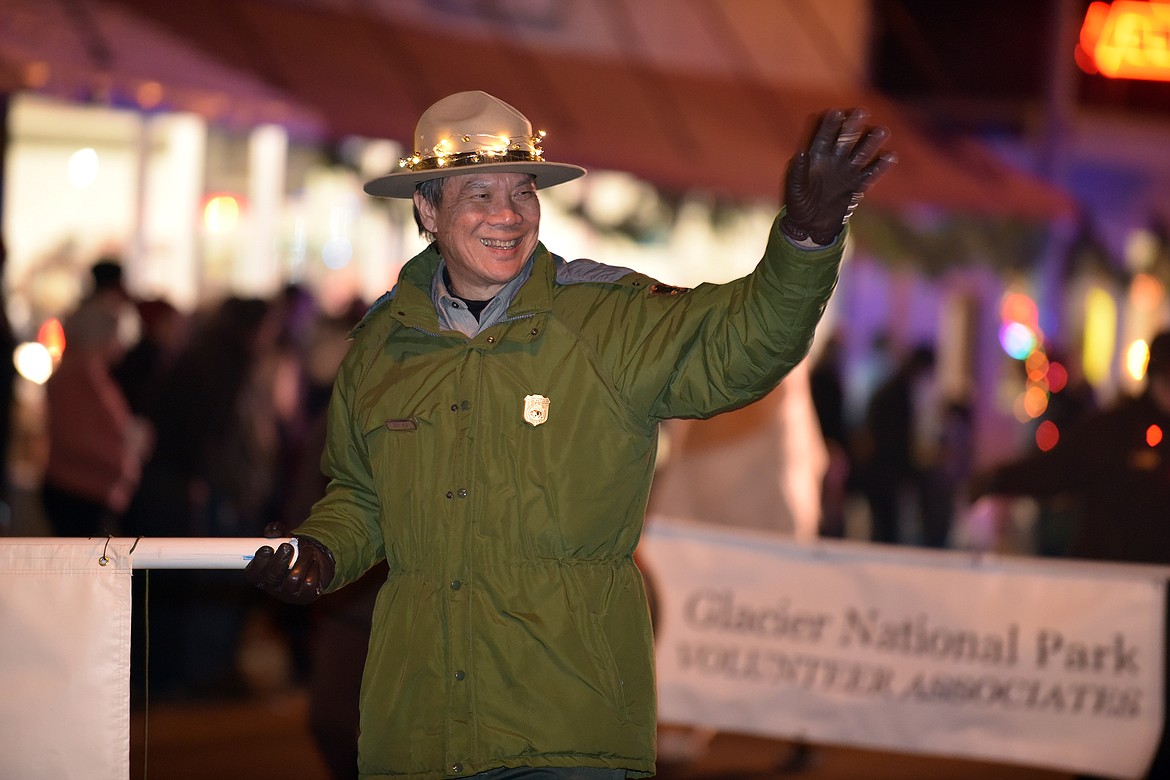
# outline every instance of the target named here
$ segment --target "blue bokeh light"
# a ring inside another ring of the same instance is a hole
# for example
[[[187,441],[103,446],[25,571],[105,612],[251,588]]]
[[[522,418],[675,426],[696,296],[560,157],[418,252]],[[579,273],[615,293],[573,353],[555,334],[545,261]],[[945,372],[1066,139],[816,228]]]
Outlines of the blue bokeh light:
[[[999,338],[1001,346],[1008,355],[1017,360],[1023,360],[1034,351],[1038,342],[1036,335],[1028,326],[1018,322],[1009,322],[1002,326],[999,333]]]

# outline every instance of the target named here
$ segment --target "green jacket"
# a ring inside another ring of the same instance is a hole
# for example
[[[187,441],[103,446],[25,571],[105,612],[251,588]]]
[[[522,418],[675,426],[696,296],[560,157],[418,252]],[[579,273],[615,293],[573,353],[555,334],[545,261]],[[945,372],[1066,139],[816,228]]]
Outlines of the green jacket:
[[[586,766],[626,769],[632,778],[654,774],[656,700],[651,629],[643,583],[632,557],[641,532],[655,458],[658,422],[669,417],[706,417],[762,397],[804,356],[837,277],[843,237],[830,248],[803,251],[786,240],[774,224],[764,259],[752,274],[730,283],[681,291],[637,273],[584,261],[564,263],[540,245],[502,320],[471,337],[440,327],[431,288],[441,261],[433,246],[405,265],[394,293],[375,306],[360,325],[335,385],[323,464],[331,485],[297,533],[318,539],[334,553],[337,567],[330,591],[343,587],[384,557],[390,570],[377,600],[361,696],[360,770],[364,778],[465,776],[500,766]],[[526,423],[525,397],[547,398],[547,409]]]

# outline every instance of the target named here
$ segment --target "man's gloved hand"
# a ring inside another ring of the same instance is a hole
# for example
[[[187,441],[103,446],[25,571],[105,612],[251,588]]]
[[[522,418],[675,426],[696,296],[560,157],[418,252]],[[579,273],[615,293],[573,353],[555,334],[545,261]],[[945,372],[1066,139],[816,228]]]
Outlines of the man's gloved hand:
[[[309,604],[317,599],[332,580],[335,572],[335,563],[331,552],[322,544],[313,538],[297,535],[297,559],[290,568],[294,550],[291,544],[281,543],[275,551],[269,546],[260,547],[244,571],[246,579],[260,589],[287,603],[301,605]]]
[[[863,109],[831,109],[823,115],[808,147],[798,152],[789,163],[785,184],[786,213],[780,224],[782,231],[795,241],[811,240],[820,245],[829,245],[840,232],[863,195],[896,161],[896,154],[880,150],[890,133],[887,128],[865,126],[869,114]]]

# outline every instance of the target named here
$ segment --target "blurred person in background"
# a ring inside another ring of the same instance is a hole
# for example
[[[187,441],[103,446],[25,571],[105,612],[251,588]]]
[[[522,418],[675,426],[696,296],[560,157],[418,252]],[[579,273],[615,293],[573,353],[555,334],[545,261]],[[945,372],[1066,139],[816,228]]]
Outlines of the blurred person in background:
[[[972,470],[974,451],[973,411],[969,403],[961,399],[950,399],[939,402],[938,421],[929,430],[922,453],[918,480],[921,544],[926,547],[945,548],[950,544],[953,527],[959,504]]]
[[[844,538],[846,534],[846,511],[852,466],[850,450],[851,435],[848,428],[842,363],[844,346],[841,334],[837,332],[829,336],[811,370],[809,378],[809,387],[820,431],[826,449],[827,461],[821,488],[821,509],[818,534],[827,538]]]
[[[1037,498],[1064,497],[1074,504],[1077,523],[1069,550],[1071,557],[1125,563],[1170,564],[1170,430],[1170,330],[1159,332],[1150,342],[1144,389],[1138,396],[1122,398],[1106,408],[1088,414],[1068,430],[1052,449],[982,471],[972,481],[971,498],[1025,496]],[[1165,732],[1146,778],[1154,780],[1170,777],[1170,747]],[[1170,701],[1170,675],[1166,675],[1168,687],[1165,700]],[[1170,633],[1166,649],[1170,653]]]
[[[272,493],[278,443],[273,365],[271,359],[279,327],[270,302],[257,298],[230,297],[197,318],[189,340],[159,382],[152,423],[156,431],[156,444],[134,507],[137,534],[167,536],[242,536],[259,534],[270,519],[267,514]]]
[[[266,356],[274,390],[278,441],[277,480],[287,483],[290,470],[295,470],[302,455],[315,409],[310,406],[320,403],[320,398],[310,397],[314,390],[308,364],[321,323],[326,321],[312,293],[300,284],[287,284],[274,299],[272,316],[277,322],[278,333],[271,354]],[[274,495],[273,511],[279,513],[280,496]]]
[[[1150,340],[1144,390],[1138,396],[1122,398],[1106,408],[1088,414],[1064,432],[1054,448],[985,470],[972,479],[972,498],[988,495],[1043,497],[1061,496],[1076,503],[1079,527],[1068,551],[1073,557],[1122,562],[1170,564],[1170,422],[1170,331],[1163,331]]]
[[[159,298],[140,301],[135,305],[141,324],[140,337],[113,369],[113,374],[135,415],[149,419],[154,418],[163,380],[186,342],[188,317],[167,300]]]
[[[232,296],[197,316],[189,339],[160,383],[152,420],[157,439],[126,521],[133,535],[173,537],[259,537],[270,520],[278,454],[274,351],[280,323],[271,300]],[[151,577],[151,601],[156,604],[151,623],[151,683],[160,694],[179,696],[238,695],[249,693],[237,667],[237,654],[253,593],[229,571],[155,571]]]
[[[1034,441],[1038,426],[1051,422],[1060,435],[1067,433],[1082,421],[1099,410],[1095,390],[1085,377],[1080,361],[1074,358],[1072,353],[1053,346],[1047,352],[1050,363],[1062,365],[1067,370],[1067,379],[1063,389],[1050,392],[1045,412],[1029,426],[1029,441]],[[1069,495],[1060,494],[1051,496],[1038,496],[1035,521],[1032,527],[1032,548],[1037,555],[1057,557],[1069,555],[1081,521],[1079,502]]]
[[[872,542],[897,543],[905,541],[907,506],[917,506],[921,496],[919,491],[922,466],[918,452],[920,409],[918,404],[920,385],[932,377],[935,361],[934,348],[920,344],[901,360],[893,374],[877,387],[869,401],[863,426],[859,432],[855,453],[859,483],[869,505]]]
[[[89,269],[89,288],[77,306],[79,312],[92,307],[100,307],[112,312],[118,319],[118,331],[121,342],[127,349],[140,338],[141,324],[134,299],[125,286],[123,269],[120,259],[115,255],[108,254],[99,258]]]
[[[125,353],[120,335],[117,309],[89,302],[83,304],[63,322],[66,344],[59,366],[46,383],[46,404],[49,450],[41,495],[46,518],[54,535],[83,537],[121,533],[122,519],[140,479],[144,459],[150,447],[150,430],[143,420],[136,418],[110,371]]]
[[[803,359],[838,274],[847,219],[862,195],[894,161],[882,148],[888,132],[868,125],[865,111],[826,111],[809,145],[794,156],[784,183],[786,209],[776,217],[757,270],[738,281],[683,290],[627,270],[586,260],[564,261],[539,243],[539,189],[577,178],[584,169],[546,161],[530,122],[514,108],[480,91],[449,96],[426,110],[416,126],[415,149],[398,170],[366,184],[369,195],[412,199],[420,228],[433,243],[403,267],[396,285],[360,323],[334,386],[324,462],[329,488],[296,533],[297,545],[262,546],[244,571],[247,580],[285,602],[307,604],[360,578],[382,560],[389,566],[375,608],[362,689],[359,776],[617,779],[654,775],[656,716],[652,639],[646,591],[632,557],[643,525],[660,421],[670,418],[711,416],[761,398]]]
[[[135,304],[141,324],[140,337],[113,369],[112,375],[125,397],[132,412],[146,422],[153,434],[164,381],[186,343],[189,318],[166,299],[159,298],[139,301]],[[142,690],[144,681],[145,637],[146,577],[134,577],[131,584],[136,604],[144,606],[133,611],[132,630],[132,686],[136,693]],[[123,521],[124,531],[136,535],[141,533],[139,502],[135,497]],[[159,573],[155,578],[164,592],[168,575]],[[172,512],[181,507],[176,505],[167,510]],[[167,661],[164,657],[161,668],[165,669]],[[161,616],[164,624],[169,616]],[[140,490],[152,489],[139,485]]]

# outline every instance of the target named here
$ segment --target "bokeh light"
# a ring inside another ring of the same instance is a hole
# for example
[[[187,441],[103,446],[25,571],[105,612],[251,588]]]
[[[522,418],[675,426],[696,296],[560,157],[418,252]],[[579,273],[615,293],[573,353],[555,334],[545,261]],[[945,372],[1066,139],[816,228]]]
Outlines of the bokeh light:
[[[36,340],[39,344],[43,346],[52,359],[59,359],[65,350],[66,340],[62,324],[58,318],[50,318],[43,323],[38,330]]]
[[[1133,277],[1129,291],[1129,299],[1132,306],[1141,311],[1155,311],[1162,303],[1165,296],[1164,285],[1154,276],[1147,273],[1139,273]]]
[[[1042,387],[1036,386],[1031,386],[1025,391],[1023,404],[1025,413],[1029,418],[1034,419],[1042,415],[1047,410],[1048,404],[1048,394]]]
[[[1159,445],[1163,438],[1163,432],[1160,426],[1155,424],[1148,427],[1146,434],[1146,442],[1151,447],[1155,447]]]
[[[1035,434],[1035,440],[1038,448],[1042,451],[1047,451],[1052,449],[1059,442],[1060,434],[1058,426],[1050,420],[1045,420],[1038,425]]]
[[[1024,293],[1015,292],[1006,294],[1002,299],[1001,308],[1001,319],[1004,323],[1013,322],[1021,323],[1035,329],[1038,322],[1038,311],[1036,303]]]
[[[54,360],[45,346],[37,342],[25,342],[16,347],[13,354],[14,367],[21,376],[37,384],[44,384],[52,374]]]
[[[1068,372],[1064,365],[1054,361],[1049,364],[1046,376],[1050,391],[1054,393],[1060,392],[1067,386],[1068,376]]]
[[[1045,378],[1047,374],[1049,366],[1049,361],[1047,355],[1042,351],[1037,349],[1027,356],[1025,360],[1025,367],[1029,381],[1037,382]]]
[[[211,233],[220,234],[229,232],[234,229],[238,221],[240,208],[238,200],[234,196],[228,195],[218,195],[209,198],[204,208],[203,219],[205,228]]]
[[[1002,325],[999,334],[1001,346],[1008,355],[1017,360],[1023,360],[1033,352],[1038,342],[1037,336],[1032,329],[1020,322],[1010,322]]]
[[[76,151],[70,156],[67,166],[69,181],[75,189],[84,189],[91,185],[97,176],[99,161],[98,155],[95,149],[87,147]]]
[[[1034,354],[1041,341],[1041,336],[1038,321],[1038,311],[1036,303],[1027,295],[1020,292],[1008,292],[1002,297],[1000,307],[1001,326],[999,336],[1001,346],[1008,355],[1017,360],[1023,360]],[[1028,370],[1033,370],[1029,365]]]
[[[353,248],[351,243],[347,238],[337,237],[327,240],[322,248],[322,260],[325,266],[332,270],[338,270],[348,265],[353,255]]]
[[[1094,287],[1086,293],[1085,305],[1084,335],[1082,364],[1086,379],[1095,386],[1103,384],[1109,377],[1117,330],[1117,307],[1111,294],[1100,287]]]
[[[1125,366],[1127,374],[1135,381],[1139,381],[1145,376],[1146,368],[1148,364],[1150,352],[1148,343],[1143,339],[1137,339],[1128,346],[1125,357]]]
[[[147,110],[153,109],[159,106],[162,101],[164,91],[162,85],[156,81],[148,81],[141,84],[135,92],[135,97],[140,107]]]

